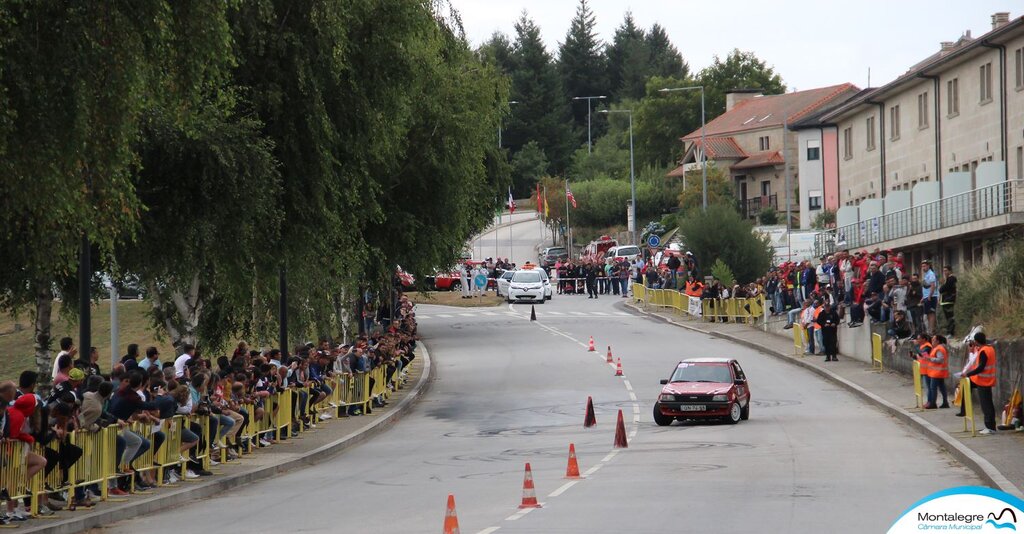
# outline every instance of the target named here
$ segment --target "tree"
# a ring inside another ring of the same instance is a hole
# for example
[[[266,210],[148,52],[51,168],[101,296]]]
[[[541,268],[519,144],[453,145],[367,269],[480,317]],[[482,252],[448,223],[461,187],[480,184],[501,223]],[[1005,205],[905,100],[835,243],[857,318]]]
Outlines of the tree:
[[[586,0],[580,0],[577,10],[565,38],[559,49],[558,66],[567,102],[572,102],[572,113],[577,133],[578,144],[586,143],[587,139],[588,100],[571,101],[574,97],[607,95],[609,90],[603,47],[596,34],[596,19]],[[591,125],[592,139],[596,139],[605,128],[595,128]],[[590,101],[589,105],[599,105],[598,101]]]
[[[731,289],[736,283],[736,278],[731,268],[719,258],[711,265],[710,270],[711,275],[726,287]]]
[[[646,97],[639,101],[635,109],[634,131],[637,161],[647,164],[672,167],[677,165],[682,155],[682,144],[680,137],[700,127],[700,91],[677,91],[662,93],[660,89],[669,88],[691,87],[698,83],[691,78],[664,78],[655,76],[648,80],[646,92]]]
[[[650,54],[649,65],[649,75],[667,78],[687,78],[689,74],[689,67],[678,50],[672,43],[665,29],[660,24],[655,23],[646,35],[645,41]]]
[[[787,90],[780,75],[752,52],[742,52],[735,48],[723,61],[716,55],[712,64],[701,71],[698,78],[705,88],[706,106],[706,120],[710,121],[725,111],[725,94],[732,90],[752,88],[759,89],[765,95],[782,94]]]
[[[550,171],[557,174],[562,172],[568,167],[573,148],[573,137],[569,109],[557,70],[540,37],[540,28],[524,13],[515,24],[516,38],[513,50],[513,70],[511,74],[511,99],[520,102],[512,110],[505,124],[503,141],[514,153],[531,141],[535,141],[544,151],[551,163]],[[524,195],[528,191],[518,191]]]
[[[709,207],[713,205],[723,205],[735,211],[736,205],[734,194],[734,186],[727,172],[709,162],[707,169],[708,196],[707,201]],[[678,196],[680,212],[686,212],[703,207],[703,178],[701,170],[698,166],[685,172],[685,187]]]
[[[811,225],[815,229],[819,229],[834,228],[836,224],[836,210],[825,209],[818,213],[814,218]]]
[[[621,25],[616,29],[611,45],[606,48],[606,54],[608,69],[608,82],[615,101],[630,98],[639,100],[643,95],[650,64],[650,51],[645,40],[646,36],[644,30],[637,26],[631,12],[627,11]]]
[[[601,120],[610,129],[609,133],[598,139],[590,152],[586,147],[578,148],[573,156],[573,162],[567,173],[572,182],[586,181],[602,177],[629,180],[629,154],[628,143],[625,147],[621,146],[621,135],[622,128],[616,122]]]
[[[0,151],[0,250],[6,266],[0,268],[0,308],[8,310],[31,306],[35,309],[36,362],[45,386],[50,376],[50,320],[54,286],[73,277],[85,237],[99,257],[108,257],[118,239],[134,235],[140,206],[132,186],[130,169],[137,162],[134,150],[143,109],[158,102],[176,117],[197,103],[196,79],[210,76],[224,67],[230,40],[226,32],[223,3],[210,1],[186,3],[155,1],[136,4],[86,1],[70,3],[46,2],[7,2],[0,10],[0,42],[3,68],[0,72],[0,98],[4,99],[0,120]],[[180,67],[166,70],[167,63],[177,63]]]
[[[534,190],[536,184],[546,173],[549,164],[544,152],[535,141],[531,141],[512,157],[513,194],[521,194],[525,191]]]
[[[779,223],[779,214],[774,208],[768,207],[761,211],[758,215],[758,219],[761,225],[775,225]]]
[[[679,217],[679,228],[683,241],[696,257],[699,265],[712,265],[716,259],[732,268],[737,281],[744,283],[750,282],[763,275],[770,266],[774,251],[767,237],[753,232],[752,224],[741,219],[735,209],[719,204],[709,206],[706,212],[699,209],[691,210]]]
[[[509,75],[514,70],[513,48],[507,36],[500,32],[494,32],[490,38],[479,47],[477,54],[481,61],[487,64],[492,65],[505,75]]]

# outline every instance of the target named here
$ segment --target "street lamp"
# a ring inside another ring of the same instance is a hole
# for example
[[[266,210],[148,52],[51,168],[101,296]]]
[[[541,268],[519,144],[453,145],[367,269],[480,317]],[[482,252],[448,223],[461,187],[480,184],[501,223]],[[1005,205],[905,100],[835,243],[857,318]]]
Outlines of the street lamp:
[[[591,133],[591,101],[595,99],[606,99],[606,96],[582,96],[578,97],[574,97],[572,100],[574,101],[579,100],[587,100],[588,104],[588,154],[592,152]]]
[[[631,185],[632,229],[634,245],[640,246],[637,237],[637,225],[636,223],[637,213],[635,179],[633,139],[632,114],[632,110],[628,109],[618,110],[602,110],[598,113],[610,114],[608,113],[628,113],[629,117],[630,156],[630,179]]]
[[[703,210],[706,211],[707,207],[707,193],[706,159],[705,120],[705,95],[704,86],[685,86],[687,87],[669,88],[663,88],[658,91],[663,93],[681,91],[700,90],[701,94],[701,151],[703,198]]]
[[[499,117],[498,134],[498,148],[500,149],[502,146],[502,131],[501,120]],[[509,105],[515,105],[521,103],[517,101],[510,101],[506,103]]]

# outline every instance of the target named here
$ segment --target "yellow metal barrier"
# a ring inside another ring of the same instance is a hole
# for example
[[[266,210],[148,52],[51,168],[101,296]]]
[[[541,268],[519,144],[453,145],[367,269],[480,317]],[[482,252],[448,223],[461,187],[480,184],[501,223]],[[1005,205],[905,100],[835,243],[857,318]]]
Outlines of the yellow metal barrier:
[[[71,434],[69,439],[70,443],[82,449],[83,453],[81,458],[69,469],[69,479],[70,483],[69,496],[73,496],[75,486],[99,485],[100,497],[106,501],[108,497],[108,486],[107,481],[114,476],[115,466],[116,436],[119,430],[116,425],[106,427],[94,432],[90,432],[83,430],[76,431]]]
[[[27,444],[19,441],[4,440],[0,442],[0,487],[6,490],[12,499],[20,500],[31,496],[29,511],[33,515],[38,514],[38,497],[42,488],[43,470],[36,474],[30,482],[27,477],[27,466],[25,460],[26,451],[33,449]],[[41,452],[37,446],[35,452]]]
[[[805,351],[806,333],[802,325],[798,323],[794,323],[792,328],[795,353],[795,355],[803,356]]]
[[[922,391],[922,382],[920,365],[919,361],[915,360],[912,366],[912,370],[914,390],[916,401],[916,406],[919,410],[923,408]]]
[[[152,429],[153,425],[149,423],[135,422],[130,425],[129,429],[134,433],[150,442],[150,447],[134,461],[134,471],[141,472],[157,470],[157,466],[153,465],[155,457],[153,448]],[[134,493],[135,477],[130,477],[132,490]],[[129,457],[124,460],[130,460]],[[162,446],[166,447],[166,443]]]
[[[878,371],[880,372],[884,370],[882,346],[882,336],[877,333],[872,333],[872,369],[874,370],[877,363]]]
[[[963,378],[960,380],[961,400],[962,404],[961,409],[965,415],[964,418],[964,432],[968,432],[968,421],[970,421],[970,431],[972,436],[976,436],[976,427],[973,406],[971,386],[969,378]]]
[[[632,282],[633,300],[636,302],[646,302],[647,298],[646,291],[646,287],[641,284],[633,283]]]
[[[163,484],[166,470],[175,467],[181,467],[184,463],[181,456],[182,436],[182,429],[185,422],[184,416],[177,415],[169,419],[164,420],[160,426],[160,430],[165,434],[165,438],[155,458],[154,463],[157,469],[157,475],[156,480],[158,485]],[[149,439],[153,441],[151,432]]]

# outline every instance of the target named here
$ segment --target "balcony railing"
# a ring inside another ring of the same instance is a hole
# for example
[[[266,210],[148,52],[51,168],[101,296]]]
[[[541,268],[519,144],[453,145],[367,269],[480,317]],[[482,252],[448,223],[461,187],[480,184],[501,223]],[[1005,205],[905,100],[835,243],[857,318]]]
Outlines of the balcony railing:
[[[816,237],[815,249],[818,256],[831,253],[835,250],[865,248],[875,244],[911,236],[1015,212],[1024,212],[1024,180],[1010,180],[902,210],[819,233]]]
[[[761,211],[769,207],[778,212],[777,194],[773,194],[769,196],[756,197],[739,201],[739,209],[742,216],[747,219],[757,217]]]

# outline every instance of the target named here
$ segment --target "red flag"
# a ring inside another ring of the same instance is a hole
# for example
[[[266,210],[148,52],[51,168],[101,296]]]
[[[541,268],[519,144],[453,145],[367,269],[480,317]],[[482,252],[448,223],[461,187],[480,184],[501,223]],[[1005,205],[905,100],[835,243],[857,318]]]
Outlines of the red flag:
[[[510,212],[510,214],[514,212],[516,208],[516,204],[515,203],[511,192],[511,188],[509,188],[508,193],[508,205]]]
[[[566,196],[573,208],[577,208],[577,203],[570,189],[569,188],[568,184],[566,184]]]
[[[536,193],[537,213],[541,213],[543,208],[542,207],[541,189],[539,181],[536,186]]]

